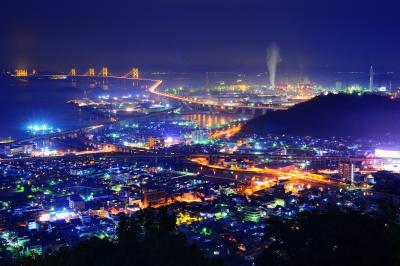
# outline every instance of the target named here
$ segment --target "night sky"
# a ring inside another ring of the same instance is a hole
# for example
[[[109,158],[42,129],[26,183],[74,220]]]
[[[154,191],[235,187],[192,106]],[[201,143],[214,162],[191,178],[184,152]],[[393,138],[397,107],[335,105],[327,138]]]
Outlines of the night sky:
[[[400,5],[394,1],[342,0],[310,1],[226,0],[147,0],[143,1],[123,0],[93,1],[89,0],[49,1],[7,0],[0,3],[0,67],[26,66],[52,70],[66,70],[73,66],[84,69],[92,65],[98,67],[105,65],[115,69],[125,69],[134,66],[158,69],[261,69],[265,67],[266,48],[274,41],[280,46],[282,60],[281,67],[288,69],[326,69],[334,71],[366,70],[372,64],[378,68],[400,72]]]

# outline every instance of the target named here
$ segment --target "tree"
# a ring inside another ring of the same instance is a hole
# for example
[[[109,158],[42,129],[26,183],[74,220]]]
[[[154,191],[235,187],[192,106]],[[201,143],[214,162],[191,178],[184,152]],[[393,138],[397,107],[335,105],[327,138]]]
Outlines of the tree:
[[[130,217],[123,215],[120,216],[119,225],[117,231],[117,241],[111,241],[107,239],[92,238],[82,242],[77,246],[70,250],[64,250],[56,256],[45,256],[38,258],[27,258],[16,263],[16,265],[37,266],[57,265],[62,266],[89,266],[93,265],[106,266],[117,265],[121,266],[136,265],[191,266],[210,265],[219,265],[218,261],[212,260],[205,257],[199,248],[193,245],[189,244],[184,235],[175,230],[176,219],[174,213],[169,213],[166,208],[155,209],[147,208]]]
[[[315,265],[361,265],[365,266],[374,265],[400,265],[400,259],[399,255],[400,231],[398,225],[387,221],[380,217],[374,218],[366,215],[351,213],[342,213],[338,211],[331,211],[325,214],[317,213],[308,213],[296,220],[274,220],[268,223],[265,234],[270,236],[271,244],[257,260],[257,265],[275,265],[279,266],[306,265],[310,266]]]

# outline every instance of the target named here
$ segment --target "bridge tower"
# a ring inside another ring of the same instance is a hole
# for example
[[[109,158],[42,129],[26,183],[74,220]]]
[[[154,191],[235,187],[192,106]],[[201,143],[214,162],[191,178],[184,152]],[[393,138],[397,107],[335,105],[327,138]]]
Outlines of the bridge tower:
[[[101,75],[103,79],[102,80],[103,85],[103,89],[108,90],[108,83],[107,85],[108,81],[107,78],[109,75],[108,69],[107,67],[103,67],[101,71]]]
[[[89,75],[90,77],[94,77],[95,76],[95,72],[94,68],[90,68],[89,71]]]
[[[70,75],[73,77],[77,76],[76,75],[76,69],[74,68],[72,68],[70,72]]]
[[[102,70],[102,77],[108,77],[108,68],[107,67],[103,67]]]
[[[133,68],[132,71],[132,78],[135,79],[139,79],[139,69],[137,68]]]
[[[72,68],[69,74],[71,76],[71,80],[72,84],[71,85],[72,87],[76,87],[76,77],[77,73],[75,68]]]

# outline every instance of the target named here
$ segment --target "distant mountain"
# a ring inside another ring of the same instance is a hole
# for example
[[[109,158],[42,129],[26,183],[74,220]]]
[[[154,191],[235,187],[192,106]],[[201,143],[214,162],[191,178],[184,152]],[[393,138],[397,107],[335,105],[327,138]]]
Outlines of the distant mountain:
[[[382,137],[388,135],[400,137],[400,102],[396,100],[392,100],[385,96],[366,94],[359,96],[355,94],[331,94],[324,96],[319,96],[284,111],[277,111],[269,113],[251,120],[243,127],[242,132],[247,133],[267,134],[268,133],[297,135],[318,136],[324,137],[331,136],[378,137]]]

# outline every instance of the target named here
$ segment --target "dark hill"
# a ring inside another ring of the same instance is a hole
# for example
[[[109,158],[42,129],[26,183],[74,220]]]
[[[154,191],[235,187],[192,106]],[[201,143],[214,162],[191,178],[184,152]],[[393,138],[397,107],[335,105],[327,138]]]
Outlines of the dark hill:
[[[377,137],[382,137],[388,135],[400,137],[400,102],[396,100],[392,100],[387,97],[378,95],[366,94],[360,96],[353,94],[338,94],[336,95],[330,94],[326,96],[319,96],[284,111],[278,111],[272,112],[249,121],[241,131],[247,133],[265,134],[269,133],[299,135],[319,136],[323,137],[332,136]]]

